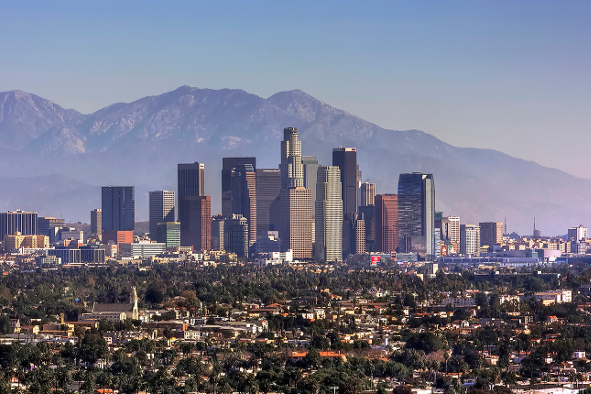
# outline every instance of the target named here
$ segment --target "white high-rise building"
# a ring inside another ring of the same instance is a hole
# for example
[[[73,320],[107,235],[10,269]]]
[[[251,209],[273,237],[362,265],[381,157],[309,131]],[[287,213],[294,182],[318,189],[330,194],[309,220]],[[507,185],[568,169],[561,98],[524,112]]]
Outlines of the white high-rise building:
[[[460,250],[461,254],[466,255],[474,255],[478,256],[480,252],[480,227],[476,225],[470,224],[460,225]]]
[[[450,215],[442,219],[442,240],[449,240],[453,244],[460,244],[460,219],[458,216],[454,216]]]
[[[584,225],[579,225],[581,226],[570,228],[568,230],[568,239],[578,241],[583,240],[588,238],[588,228],[583,226]]]
[[[360,192],[360,206],[375,205],[375,187],[376,187],[375,183],[367,182],[361,183]]]
[[[149,224],[150,238],[155,241],[157,237],[157,227],[159,223],[170,222],[175,222],[175,216],[174,212],[175,208],[175,192],[163,190],[161,191],[153,191],[149,192]]]
[[[343,205],[341,188],[340,173],[339,167],[335,166],[320,166],[317,173],[315,219],[315,249],[316,259],[327,261],[342,261],[342,238],[343,216]]]

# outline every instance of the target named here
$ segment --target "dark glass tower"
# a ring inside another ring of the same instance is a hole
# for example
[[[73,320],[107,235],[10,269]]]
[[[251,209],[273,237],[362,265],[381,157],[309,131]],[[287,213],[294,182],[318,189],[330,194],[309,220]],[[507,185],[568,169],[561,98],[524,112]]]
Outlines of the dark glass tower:
[[[232,215],[232,170],[238,166],[247,164],[252,166],[253,170],[256,172],[256,157],[224,157],[222,167],[222,215],[226,218],[230,218]]]
[[[281,189],[281,179],[280,170],[276,169],[256,169],[256,176],[257,222],[257,232],[259,236],[265,236],[267,231],[273,230],[276,231],[279,229],[279,218],[281,213],[279,197]]]
[[[402,252],[413,253],[417,253],[425,258],[430,259],[435,256],[435,225],[434,221],[435,211],[435,188],[432,174],[425,174],[416,172],[400,174],[398,186],[398,223],[400,240],[399,245]]]
[[[355,253],[355,234],[354,230],[356,218],[357,206],[357,194],[358,188],[357,184],[358,174],[358,169],[356,159],[356,148],[346,148],[341,147],[333,149],[332,156],[332,165],[338,167],[340,171],[342,190],[343,212],[342,245],[343,259],[347,258],[349,254]]]
[[[333,148],[332,161],[333,166],[339,167],[341,175],[343,210],[343,214],[355,214],[357,210],[357,171],[356,148],[348,148],[338,147],[340,148]]]
[[[135,227],[135,211],[134,186],[109,186],[107,187],[102,187],[102,231],[133,231]]]
[[[238,164],[232,171],[231,182],[232,200],[232,214],[241,214],[248,220],[249,237],[249,246],[256,242],[257,236],[257,210],[256,187],[256,172],[251,164]]]
[[[195,163],[185,164],[178,164],[178,193],[179,203],[182,196],[201,196],[205,195],[204,190],[204,164],[196,162]]]

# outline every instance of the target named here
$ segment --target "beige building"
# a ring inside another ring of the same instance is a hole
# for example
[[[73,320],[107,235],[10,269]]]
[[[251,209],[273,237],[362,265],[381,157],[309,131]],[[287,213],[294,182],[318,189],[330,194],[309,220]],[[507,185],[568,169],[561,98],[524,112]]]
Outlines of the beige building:
[[[27,248],[49,248],[49,237],[44,235],[22,235],[18,232],[14,235],[6,235],[4,238],[4,247],[6,251],[18,250],[20,247]]]
[[[312,222],[311,199],[311,191],[302,186],[281,190],[282,221],[280,234],[282,250],[293,249],[293,257],[296,259],[312,259]]]

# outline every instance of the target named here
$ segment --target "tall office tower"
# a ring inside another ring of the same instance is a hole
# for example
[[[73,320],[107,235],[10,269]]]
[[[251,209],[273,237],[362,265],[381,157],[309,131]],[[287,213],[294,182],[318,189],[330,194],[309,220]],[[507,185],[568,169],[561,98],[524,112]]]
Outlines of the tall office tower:
[[[231,217],[233,213],[242,213],[240,212],[232,212],[232,171],[239,165],[243,165],[247,164],[252,166],[253,170],[256,172],[256,157],[224,157],[222,165],[222,215],[225,217]]]
[[[342,193],[343,205],[343,228],[342,232],[343,238],[342,244],[344,260],[350,253],[354,252],[355,242],[354,230],[357,210],[357,174],[358,170],[356,158],[356,148],[346,148],[340,147],[333,149],[332,156],[332,165],[339,167],[341,174]]]
[[[359,164],[357,164],[356,169],[356,199],[357,209],[361,204],[361,186],[363,182],[362,177],[362,171],[359,167]]]
[[[102,238],[102,209],[97,209],[91,210],[91,234],[96,234],[96,235],[100,241]]]
[[[355,223],[355,254],[361,254],[366,253],[366,229],[365,220],[358,218]]]
[[[223,215],[217,215],[212,217],[211,226],[211,246],[212,250],[218,250],[220,251],[225,250],[224,237],[224,230],[225,220]]]
[[[201,196],[205,195],[205,191],[204,180],[205,176],[204,169],[204,164],[196,162],[195,163],[183,164],[178,164],[178,189],[179,207],[180,205],[180,199],[185,196]]]
[[[435,254],[435,239],[434,224],[435,202],[435,188],[432,174],[425,174],[416,172],[400,174],[398,188],[398,213],[399,233],[400,239],[399,243],[402,247],[402,252],[411,253],[416,253],[428,259],[432,259]]]
[[[102,231],[133,231],[135,228],[135,211],[134,186],[108,186],[102,188]]]
[[[568,240],[572,240],[577,241],[584,240],[588,238],[588,228],[583,226],[584,225],[580,225],[577,227],[569,228],[568,231]]]
[[[249,241],[248,236],[249,232],[248,227],[248,221],[242,214],[232,214],[232,217],[224,219],[224,246],[226,251],[236,253],[237,257],[243,258],[248,257],[248,253]]]
[[[367,182],[363,182],[360,187],[360,197],[359,206],[375,205],[375,183]]]
[[[468,224],[460,226],[460,253],[464,255],[472,255],[479,256],[480,252],[480,227],[476,225]]]
[[[292,187],[304,187],[304,182],[303,167],[301,153],[301,142],[298,137],[298,129],[294,127],[288,127],[284,129],[284,139],[281,143],[281,161],[280,165],[281,177],[281,189],[283,190]]]
[[[37,222],[38,214],[35,212],[29,212],[18,210],[14,211],[10,211],[5,213],[0,213],[0,241],[3,241],[5,235],[13,235],[18,232],[22,235],[32,235],[37,234]]]
[[[181,246],[192,246],[193,250],[199,251],[211,249],[211,200],[210,196],[183,196],[180,200],[179,212],[183,212],[185,216],[181,218]]]
[[[281,191],[281,224],[280,229],[281,247],[283,252],[292,249],[294,258],[299,259],[312,259],[312,241],[311,232],[312,226],[311,203],[311,191],[302,186],[285,189]]]
[[[398,248],[399,236],[399,197],[395,194],[379,194],[375,196],[375,245],[376,251],[388,253],[394,251]]]
[[[157,227],[159,223],[170,222],[175,222],[175,191],[151,191],[149,194],[149,230],[151,239],[155,240],[157,236]]]
[[[302,158],[304,179],[304,187],[311,190],[313,215],[314,213],[316,197],[316,190],[317,174],[319,166],[318,161],[315,156],[303,156]]]
[[[343,209],[344,214],[355,214],[357,211],[357,203],[356,199],[357,195],[357,171],[356,148],[346,148],[340,147],[333,149],[332,158],[332,165],[339,167],[341,174]]]
[[[281,189],[281,179],[280,170],[276,169],[256,169],[256,176],[257,222],[257,232],[258,236],[265,236],[269,230],[273,230],[277,231],[279,229],[280,211],[281,213],[279,197]]]
[[[256,172],[251,164],[237,164],[232,171],[231,180],[231,201],[232,205],[231,210],[232,214],[241,214],[248,220],[249,234],[249,246],[255,243],[257,238],[257,210],[256,187]]]
[[[341,185],[339,168],[335,166],[319,166],[317,172],[315,214],[315,255],[317,260],[330,261],[342,261],[342,246],[343,210]]]
[[[171,222],[164,222],[158,223],[156,233],[156,241],[159,243],[165,243],[167,248],[175,248],[181,245],[180,239],[181,235],[180,224],[179,222],[169,221]]]
[[[500,244],[502,241],[502,236],[503,222],[480,222],[479,225],[480,232],[479,233],[480,238],[480,242],[479,246],[489,246],[491,249],[493,245]]]
[[[358,220],[363,220],[365,225],[365,250],[368,252],[374,252],[379,251],[375,245],[375,236],[376,232],[375,221],[375,205],[368,205],[366,206],[360,206],[359,209]]]
[[[201,246],[200,241],[201,237],[197,236],[197,232],[201,225],[197,225],[201,219],[201,215],[195,216],[201,209],[201,201],[195,197],[205,196],[204,184],[205,172],[203,163],[194,162],[196,163],[178,164],[178,220],[181,224],[181,242],[182,246],[188,246],[193,245],[194,249],[197,245]],[[201,251],[200,247],[196,249]],[[204,202],[205,206],[208,203]]]

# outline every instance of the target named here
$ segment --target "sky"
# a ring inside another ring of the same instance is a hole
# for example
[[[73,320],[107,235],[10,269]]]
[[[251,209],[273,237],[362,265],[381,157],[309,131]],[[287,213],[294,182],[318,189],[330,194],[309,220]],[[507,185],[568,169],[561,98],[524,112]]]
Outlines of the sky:
[[[239,88],[265,98],[279,91],[300,89],[333,106],[359,116],[382,127],[395,130],[420,129],[456,146],[488,148],[591,179],[591,24],[591,2],[587,1],[369,1],[94,1],[0,1],[0,91],[23,90],[88,114],[114,102],[125,102],[170,91],[183,84],[203,88]]]

